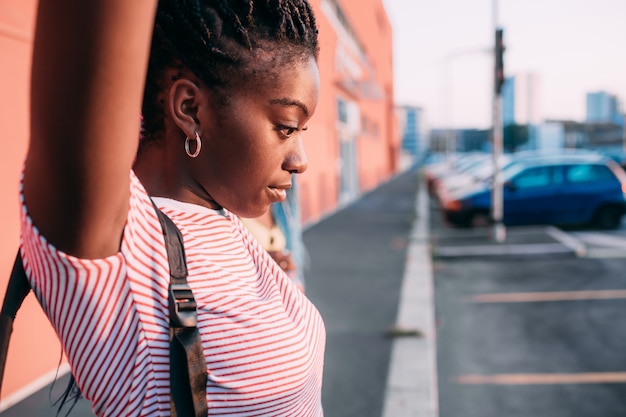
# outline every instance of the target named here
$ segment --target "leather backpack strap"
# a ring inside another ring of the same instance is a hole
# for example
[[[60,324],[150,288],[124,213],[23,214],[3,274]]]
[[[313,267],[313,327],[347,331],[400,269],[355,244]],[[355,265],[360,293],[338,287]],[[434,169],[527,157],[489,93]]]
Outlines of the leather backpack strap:
[[[170,370],[171,404],[172,416],[185,417],[189,416],[204,417],[208,416],[208,406],[206,397],[207,369],[197,325],[197,306],[192,291],[187,282],[187,268],[182,236],[179,229],[175,225],[166,215],[155,206],[162,228],[165,240],[170,271],[170,281],[168,291],[168,297],[170,317]]]
[[[11,273],[0,314],[0,392],[1,392],[10,339],[12,333],[14,320],[18,310],[31,289],[25,273],[19,249]]]

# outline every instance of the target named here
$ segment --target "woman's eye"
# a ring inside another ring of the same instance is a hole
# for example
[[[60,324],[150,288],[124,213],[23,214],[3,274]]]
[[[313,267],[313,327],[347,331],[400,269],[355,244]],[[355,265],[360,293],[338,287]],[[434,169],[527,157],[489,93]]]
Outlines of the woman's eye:
[[[297,128],[286,128],[284,129],[283,130],[283,134],[287,137],[289,137],[294,134],[297,130]]]
[[[290,138],[295,132],[302,131],[306,131],[309,127],[305,126],[300,129],[298,127],[282,126],[277,126],[275,130],[279,131],[284,138]]]
[[[287,138],[291,137],[294,133],[298,131],[298,128],[296,127],[282,126],[278,126],[277,130],[280,132],[283,137]]]

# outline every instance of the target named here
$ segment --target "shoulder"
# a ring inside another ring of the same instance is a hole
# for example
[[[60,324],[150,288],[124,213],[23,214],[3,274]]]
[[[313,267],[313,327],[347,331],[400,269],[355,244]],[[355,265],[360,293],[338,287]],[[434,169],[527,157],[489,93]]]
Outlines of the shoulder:
[[[141,183],[131,170],[130,175],[130,200],[129,209],[118,253],[104,258],[80,258],[69,255],[60,250],[47,240],[46,236],[42,234],[32,219],[23,195],[23,188],[20,189],[22,254],[27,264],[30,257],[36,256],[43,269],[45,265],[61,264],[70,265],[72,269],[83,269],[98,268],[98,264],[103,261],[109,262],[120,257],[125,257],[125,252],[132,252],[132,248],[141,242],[150,242],[150,247],[158,243],[161,231],[157,216],[149,197]]]
[[[128,233],[143,233],[147,236],[162,236],[160,224],[156,213],[156,209],[152,200],[148,195],[142,184],[136,175],[131,170],[130,189],[130,195],[129,212],[126,227],[124,240],[131,236],[127,236]]]

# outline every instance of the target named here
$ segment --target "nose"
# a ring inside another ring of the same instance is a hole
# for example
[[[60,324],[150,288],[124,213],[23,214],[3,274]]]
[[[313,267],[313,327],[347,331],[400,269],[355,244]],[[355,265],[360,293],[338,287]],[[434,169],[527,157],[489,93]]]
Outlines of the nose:
[[[283,164],[283,169],[288,171],[293,174],[300,174],[307,170],[308,165],[308,161],[304,147],[301,135],[298,135],[295,139],[294,137],[293,145]]]

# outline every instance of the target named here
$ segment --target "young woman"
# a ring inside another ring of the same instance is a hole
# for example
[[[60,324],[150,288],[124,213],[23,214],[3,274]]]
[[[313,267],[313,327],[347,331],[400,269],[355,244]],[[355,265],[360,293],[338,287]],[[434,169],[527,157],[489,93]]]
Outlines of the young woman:
[[[78,385],[98,416],[170,416],[170,400],[167,291],[169,271],[161,229],[150,196],[182,231],[189,270],[188,280],[198,304],[198,325],[207,366],[209,415],[248,416],[322,416],[321,387],[325,332],[318,312],[242,225],[236,216],[257,217],[273,203],[283,201],[292,177],[307,168],[301,136],[317,105],[319,89],[317,29],[312,11],[306,0],[164,0],[158,1],[98,0],[39,0],[33,60],[31,139],[22,182],[22,256],[30,283],[60,339]]]

